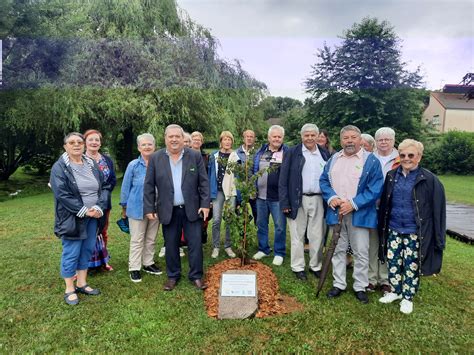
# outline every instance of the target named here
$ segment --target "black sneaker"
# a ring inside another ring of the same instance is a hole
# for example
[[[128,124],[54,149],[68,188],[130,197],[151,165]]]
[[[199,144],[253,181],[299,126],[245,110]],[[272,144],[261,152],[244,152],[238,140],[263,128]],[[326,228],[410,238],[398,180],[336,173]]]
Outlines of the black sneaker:
[[[141,271],[135,270],[134,271],[130,271],[130,277],[131,281],[137,283],[142,281],[141,275],[140,272]]]
[[[145,266],[144,265],[143,270],[148,273],[150,274],[157,275],[161,275],[162,273],[161,269],[155,264],[151,264],[153,265]]]

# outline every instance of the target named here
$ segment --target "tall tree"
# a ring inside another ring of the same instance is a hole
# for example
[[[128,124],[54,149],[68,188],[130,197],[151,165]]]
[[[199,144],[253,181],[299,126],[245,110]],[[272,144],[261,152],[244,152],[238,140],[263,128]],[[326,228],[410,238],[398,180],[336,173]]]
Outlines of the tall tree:
[[[333,49],[326,45],[317,52],[318,61],[312,68],[312,72],[306,81],[307,92],[311,94],[311,99],[307,101],[309,118],[335,134],[344,124],[357,124],[361,130],[372,133],[381,126],[390,126],[406,135],[419,135],[421,126],[422,101],[419,100],[420,95],[417,89],[421,87],[422,81],[419,68],[413,72],[406,69],[407,64],[401,60],[401,41],[389,23],[375,18],[365,18],[358,24],[354,24],[352,28],[344,32],[341,43]]]

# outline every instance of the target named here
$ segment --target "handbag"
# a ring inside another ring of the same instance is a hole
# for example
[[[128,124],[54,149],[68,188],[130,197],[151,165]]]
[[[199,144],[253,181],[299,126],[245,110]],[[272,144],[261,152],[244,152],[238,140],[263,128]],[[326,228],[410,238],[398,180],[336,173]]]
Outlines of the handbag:
[[[125,233],[130,234],[129,222],[127,217],[123,218],[121,218],[116,222],[121,231]]]

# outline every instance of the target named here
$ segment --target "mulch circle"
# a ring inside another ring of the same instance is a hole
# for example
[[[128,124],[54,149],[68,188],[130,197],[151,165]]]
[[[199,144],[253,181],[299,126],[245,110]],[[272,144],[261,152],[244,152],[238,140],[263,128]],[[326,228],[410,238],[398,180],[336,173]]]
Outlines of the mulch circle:
[[[258,310],[256,316],[258,318],[263,318],[282,314],[286,314],[303,309],[303,306],[292,297],[279,294],[278,279],[270,267],[260,262],[253,262],[247,265],[241,266],[241,261],[237,258],[224,260],[214,265],[207,269],[206,274],[206,282],[208,286],[204,293],[204,298],[208,316],[217,318],[218,312],[219,292],[221,276],[223,272],[230,270],[251,270],[256,272],[257,276],[258,298]]]

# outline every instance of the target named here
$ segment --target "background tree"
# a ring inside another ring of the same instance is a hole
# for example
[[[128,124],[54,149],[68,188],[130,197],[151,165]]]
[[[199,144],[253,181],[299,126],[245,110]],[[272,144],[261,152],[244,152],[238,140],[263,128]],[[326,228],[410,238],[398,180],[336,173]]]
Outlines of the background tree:
[[[318,62],[312,67],[313,71],[306,81],[306,88],[311,97],[307,102],[309,119],[336,135],[339,129],[346,124],[355,124],[363,131],[373,134],[378,127],[389,126],[397,130],[397,139],[405,136],[418,137],[422,129],[421,116],[425,92],[419,90],[422,84],[422,79],[419,68],[413,72],[406,69],[407,64],[401,60],[401,41],[390,24],[385,21],[380,22],[375,18],[365,18],[358,24],[354,24],[352,28],[344,32],[341,44],[332,49],[326,45],[317,52]]]

